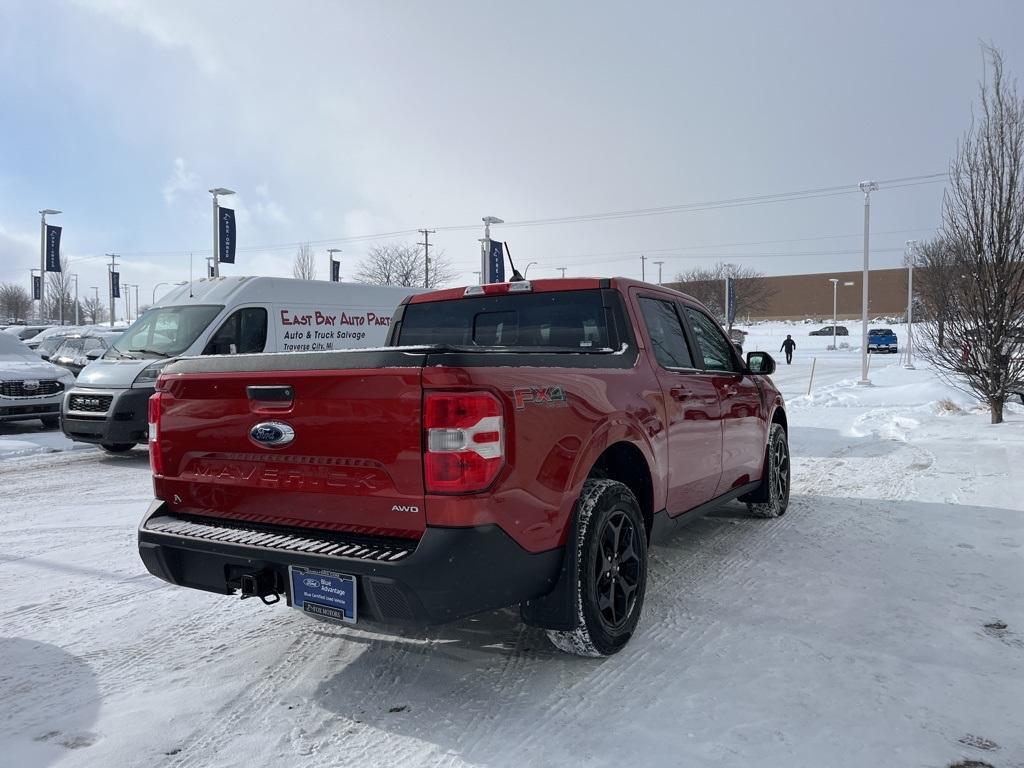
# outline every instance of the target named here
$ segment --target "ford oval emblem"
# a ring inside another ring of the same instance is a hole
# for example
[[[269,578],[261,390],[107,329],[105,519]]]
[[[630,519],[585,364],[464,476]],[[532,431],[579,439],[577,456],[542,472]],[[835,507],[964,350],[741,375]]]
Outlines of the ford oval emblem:
[[[268,447],[279,447],[284,446],[292,442],[295,436],[293,428],[289,425],[282,422],[271,421],[258,423],[252,427],[249,434],[252,441],[260,445]]]

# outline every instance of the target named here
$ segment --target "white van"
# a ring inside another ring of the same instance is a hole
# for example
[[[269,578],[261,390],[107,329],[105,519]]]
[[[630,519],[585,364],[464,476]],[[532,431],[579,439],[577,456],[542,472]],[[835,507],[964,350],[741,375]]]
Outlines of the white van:
[[[423,291],[411,288],[264,277],[216,277],[197,281],[170,292],[132,324],[106,352],[82,369],[75,386],[65,396],[61,413],[61,430],[72,440],[97,444],[111,452],[123,452],[147,440],[147,403],[162,367],[182,356],[328,350],[384,346],[394,310],[405,297]]]

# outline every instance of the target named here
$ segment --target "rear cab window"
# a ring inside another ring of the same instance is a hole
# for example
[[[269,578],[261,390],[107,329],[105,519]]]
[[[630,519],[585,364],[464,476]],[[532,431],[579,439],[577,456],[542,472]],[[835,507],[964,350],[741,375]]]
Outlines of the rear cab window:
[[[615,292],[592,289],[586,290],[491,295],[406,304],[393,332],[392,344],[398,346],[435,346],[509,348],[516,351],[547,350],[605,354],[619,350],[628,341],[621,309],[621,301]],[[617,298],[611,303],[608,296]]]

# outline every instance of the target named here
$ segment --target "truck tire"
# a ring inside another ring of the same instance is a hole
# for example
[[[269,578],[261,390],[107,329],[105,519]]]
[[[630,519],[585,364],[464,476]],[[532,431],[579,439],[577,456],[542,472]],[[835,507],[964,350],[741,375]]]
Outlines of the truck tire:
[[[133,449],[134,447],[134,443],[103,443],[101,446],[103,450],[109,453],[116,454],[124,453]]]
[[[791,464],[786,431],[780,423],[772,423],[770,430],[765,461],[762,485],[755,493],[743,498],[751,514],[758,517],[771,518],[783,515],[788,508],[791,480]]]
[[[575,549],[577,586],[575,603],[578,626],[568,631],[547,630],[548,637],[557,648],[571,654],[590,657],[609,656],[621,650],[631,638],[639,619],[644,599],[647,576],[647,547],[646,530],[637,500],[628,487],[611,479],[587,479],[575,507],[577,538]]]

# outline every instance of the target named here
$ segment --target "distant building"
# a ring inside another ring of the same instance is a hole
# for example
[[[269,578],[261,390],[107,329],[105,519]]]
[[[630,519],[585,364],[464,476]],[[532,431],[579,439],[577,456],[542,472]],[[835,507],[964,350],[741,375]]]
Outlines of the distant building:
[[[840,320],[852,320],[861,318],[862,296],[862,271],[776,276],[760,278],[769,285],[770,296],[764,312],[736,318],[738,323],[748,320],[795,320],[809,317],[824,320],[832,319],[833,308],[833,292],[830,278],[838,278],[837,301],[837,315]],[[869,318],[881,316],[903,316],[907,306],[907,270],[903,268],[870,269],[869,286]],[[671,282],[665,286],[688,293],[686,283]],[[739,280],[737,290],[742,290],[743,280]]]

